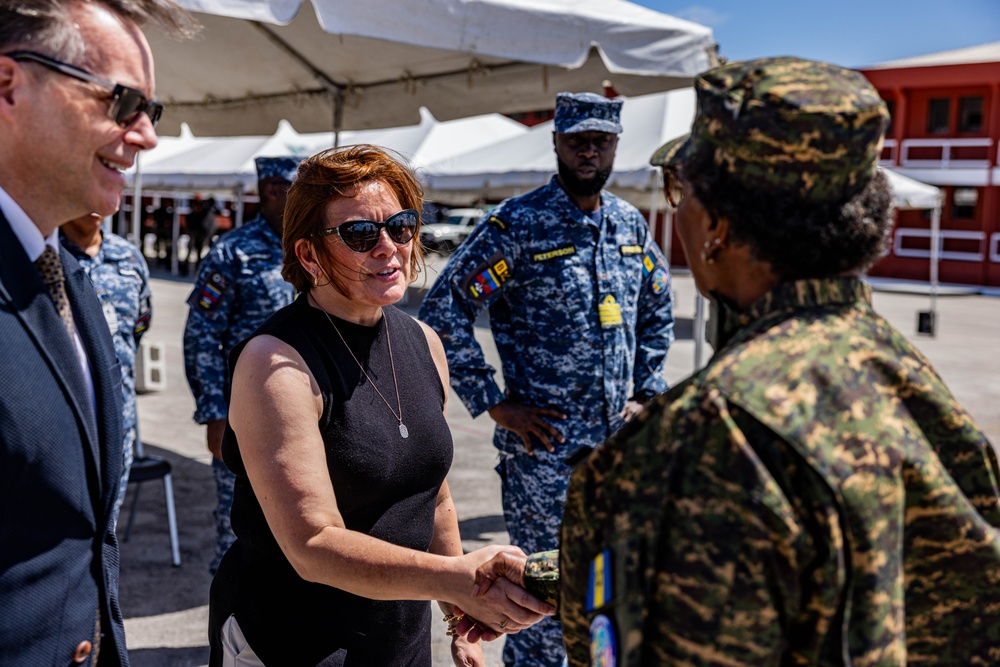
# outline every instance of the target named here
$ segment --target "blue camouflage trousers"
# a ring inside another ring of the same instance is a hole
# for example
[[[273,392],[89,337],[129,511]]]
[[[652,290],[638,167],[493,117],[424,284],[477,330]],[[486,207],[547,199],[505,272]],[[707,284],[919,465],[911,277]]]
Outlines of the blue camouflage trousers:
[[[212,468],[216,486],[217,504],[213,514],[216,529],[215,554],[208,571],[214,575],[224,555],[235,541],[236,537],[232,529],[230,515],[233,501],[234,487],[236,478],[221,459],[213,457]]]
[[[119,489],[117,497],[112,510],[112,523],[113,529],[116,529],[121,507],[125,498],[130,472],[134,459],[134,445],[138,430],[134,427],[127,430],[124,437],[123,454],[123,463],[121,475],[119,481]]]
[[[558,446],[555,453],[549,453],[539,445],[532,456],[523,451],[515,454],[500,452],[500,461],[496,469],[501,479],[504,514],[511,543],[519,547],[528,554],[557,548],[562,514],[570,475],[572,468],[565,464],[566,448]],[[560,623],[550,616],[537,624],[516,634],[506,635],[503,653],[504,664],[508,667],[519,666],[561,667],[566,662]]]

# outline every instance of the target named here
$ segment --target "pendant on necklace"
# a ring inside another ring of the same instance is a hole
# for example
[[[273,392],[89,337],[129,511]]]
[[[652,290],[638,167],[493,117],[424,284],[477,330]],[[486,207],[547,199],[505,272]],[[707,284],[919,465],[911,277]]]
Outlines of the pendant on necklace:
[[[408,430],[406,426],[400,420],[399,426],[399,430],[401,437],[405,439],[408,438]]]

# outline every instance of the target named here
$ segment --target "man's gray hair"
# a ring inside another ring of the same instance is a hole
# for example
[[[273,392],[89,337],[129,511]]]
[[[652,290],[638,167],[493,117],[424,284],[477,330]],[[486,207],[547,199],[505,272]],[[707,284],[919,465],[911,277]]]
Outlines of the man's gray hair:
[[[85,58],[87,47],[85,39],[76,28],[67,10],[73,4],[91,2],[103,6],[116,15],[141,27],[149,23],[155,24],[168,34],[178,37],[186,37],[195,33],[198,27],[193,17],[173,0],[0,0],[0,55],[16,49],[34,50],[58,59],[70,62],[78,62]]]

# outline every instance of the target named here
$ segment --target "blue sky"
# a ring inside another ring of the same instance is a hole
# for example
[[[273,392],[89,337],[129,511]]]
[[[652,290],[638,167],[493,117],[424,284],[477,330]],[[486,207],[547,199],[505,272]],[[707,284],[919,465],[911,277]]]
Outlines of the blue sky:
[[[721,54],[730,60],[789,55],[830,62],[852,68],[892,60],[981,44],[1000,41],[1000,0],[701,0],[696,3],[666,0],[631,0],[646,7],[712,27]]]

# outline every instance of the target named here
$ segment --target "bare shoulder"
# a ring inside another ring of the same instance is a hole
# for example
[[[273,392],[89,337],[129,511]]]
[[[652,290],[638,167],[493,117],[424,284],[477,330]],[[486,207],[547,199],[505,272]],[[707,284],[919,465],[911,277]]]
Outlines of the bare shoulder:
[[[446,401],[447,401],[449,381],[449,372],[447,359],[442,341],[436,332],[424,322],[417,320],[424,333],[432,359],[439,373],[444,391]]]
[[[259,335],[250,339],[241,352],[234,371],[234,385],[242,380],[256,379],[263,386],[268,384],[293,382],[297,384],[304,384],[312,390],[315,384],[312,373],[300,353],[291,345],[271,335]]]
[[[444,356],[444,348],[439,336],[429,325],[420,320],[415,320],[421,327],[427,340],[428,346],[433,357],[437,360],[437,355]]]

